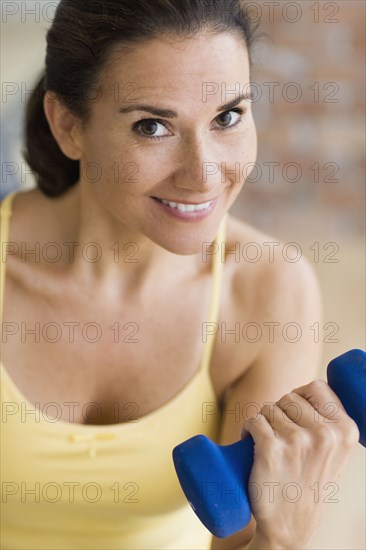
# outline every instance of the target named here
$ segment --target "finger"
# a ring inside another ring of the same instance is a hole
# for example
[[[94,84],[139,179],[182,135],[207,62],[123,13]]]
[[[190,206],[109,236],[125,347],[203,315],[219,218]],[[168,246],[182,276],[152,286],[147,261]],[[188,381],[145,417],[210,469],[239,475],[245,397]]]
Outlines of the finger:
[[[242,438],[249,433],[253,438],[254,442],[260,445],[267,441],[268,443],[268,439],[274,439],[275,435],[271,426],[266,418],[263,414],[259,414],[254,418],[246,418],[243,423]]]
[[[330,413],[339,411],[337,403],[327,404],[331,406],[327,417],[322,416],[319,411],[319,403],[314,403],[315,407],[303,397],[294,392],[289,392],[283,396],[275,403],[268,403],[261,409],[261,413],[265,415],[276,434],[283,435],[293,430],[296,425],[308,429],[321,422],[338,422],[338,418],[332,419]]]
[[[303,398],[316,410],[325,418],[331,421],[337,421],[337,418],[344,418],[347,414],[339,398],[326,382],[322,380],[315,380],[306,385],[293,389],[291,393],[295,393]]]
[[[326,417],[319,413],[321,398],[316,402],[311,403],[301,396],[294,392],[290,392],[281,398],[277,403],[279,408],[283,411],[282,422],[278,420],[272,423],[273,428],[277,434],[284,436],[292,430],[286,424],[287,419],[295,425],[310,430],[319,437],[324,437],[325,433],[324,428],[330,429],[333,425],[336,429],[337,437],[341,437],[346,445],[351,445],[359,440],[359,430],[356,424],[352,418],[334,402],[322,403],[323,409],[326,413]],[[327,430],[328,438],[331,433]]]
[[[268,437],[270,438],[282,436],[283,437],[294,430],[296,425],[276,403],[266,403],[261,409],[260,414],[255,421],[256,422],[260,420],[262,424],[259,424],[258,437]],[[248,423],[244,423],[247,430],[248,428]],[[253,423],[253,419],[248,421]]]
[[[295,424],[302,427],[308,428],[312,427],[315,423],[323,422],[327,419],[321,415],[318,409],[303,397],[294,392],[290,392],[286,394],[276,403],[278,407],[282,412],[282,419],[288,423]]]
[[[319,412],[319,417],[314,417],[317,424],[321,422],[327,426],[332,425],[337,428],[338,433],[342,434],[342,437],[346,437],[345,443],[350,444],[359,440],[359,429],[356,423],[347,413],[338,397],[326,382],[320,380],[316,380],[307,385],[296,389],[292,393],[302,394],[314,409]]]

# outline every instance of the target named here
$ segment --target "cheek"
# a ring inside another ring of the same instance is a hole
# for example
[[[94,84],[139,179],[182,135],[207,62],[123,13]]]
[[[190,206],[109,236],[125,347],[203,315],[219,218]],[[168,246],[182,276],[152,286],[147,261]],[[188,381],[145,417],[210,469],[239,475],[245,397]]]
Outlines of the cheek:
[[[247,123],[245,133],[243,141],[244,147],[245,148],[244,152],[245,162],[250,163],[255,162],[257,155],[257,133],[255,123],[251,113]]]
[[[135,188],[137,192],[147,192],[148,190],[170,178],[174,172],[176,164],[176,157],[170,147],[162,145],[157,147],[151,146],[136,146],[132,149],[127,150],[123,154],[123,163],[124,169],[134,170],[135,174]]]
[[[147,147],[144,148],[121,139],[117,136],[104,139],[94,136],[90,143],[83,160],[83,175],[92,181],[88,175],[98,172],[104,188],[108,187],[113,195],[121,195],[132,197],[147,193],[149,189],[169,176],[171,169],[170,154],[157,155],[156,149]]]
[[[246,161],[247,166],[246,175],[246,179],[253,170],[257,159],[257,150],[258,144],[257,137],[257,133],[255,125],[253,120],[253,124],[251,126],[249,134],[249,138],[247,142]]]
[[[232,141],[230,146],[227,150],[227,155],[225,155],[228,160],[226,164],[229,178],[234,177],[237,173],[237,179],[240,179],[240,182],[244,182],[248,177],[253,169],[257,158],[257,133],[254,121],[249,121],[244,127],[242,132],[238,133]]]

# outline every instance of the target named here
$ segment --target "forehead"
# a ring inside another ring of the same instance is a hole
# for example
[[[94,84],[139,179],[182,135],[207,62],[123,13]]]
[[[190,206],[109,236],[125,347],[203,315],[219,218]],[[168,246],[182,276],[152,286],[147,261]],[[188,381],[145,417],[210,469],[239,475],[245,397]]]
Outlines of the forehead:
[[[147,40],[127,48],[117,47],[110,56],[102,75],[103,86],[114,90],[118,87],[120,92],[127,86],[131,94],[118,94],[125,104],[146,98],[160,100],[173,95],[176,102],[201,98],[205,90],[210,90],[210,94],[205,94],[207,103],[211,101],[217,104],[233,99],[235,90],[248,86],[250,79],[250,68],[248,52],[244,38],[235,32],[215,34],[203,33],[192,39],[181,39],[164,37]]]

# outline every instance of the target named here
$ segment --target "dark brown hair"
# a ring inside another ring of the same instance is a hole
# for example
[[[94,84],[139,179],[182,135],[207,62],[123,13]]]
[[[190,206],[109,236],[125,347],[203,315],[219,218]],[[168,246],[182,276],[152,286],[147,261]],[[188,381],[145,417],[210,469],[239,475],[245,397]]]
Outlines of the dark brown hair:
[[[162,36],[182,38],[190,38],[202,31],[208,31],[214,34],[237,31],[245,40],[251,65],[251,47],[258,24],[252,20],[243,0],[60,0],[52,25],[47,34],[47,44],[45,68],[30,98],[26,109],[24,158],[34,172],[37,185],[45,195],[52,197],[61,195],[79,180],[79,162],[68,158],[62,152],[52,134],[44,113],[43,100],[47,90],[54,91],[61,102],[76,116],[85,122],[88,116],[92,93],[114,47],[121,45],[131,46],[135,43]]]

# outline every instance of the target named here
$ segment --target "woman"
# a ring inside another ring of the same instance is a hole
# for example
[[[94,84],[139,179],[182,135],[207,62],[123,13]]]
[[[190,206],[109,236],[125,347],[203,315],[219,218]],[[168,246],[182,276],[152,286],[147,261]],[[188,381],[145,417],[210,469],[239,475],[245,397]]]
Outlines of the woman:
[[[3,357],[2,382],[3,548],[246,548],[307,548],[325,509],[321,501],[315,504],[310,485],[335,482],[359,432],[327,384],[314,380],[321,353],[308,327],[321,320],[319,290],[313,272],[304,260],[291,264],[278,255],[247,262],[241,251],[249,242],[266,251],[273,239],[227,214],[256,158],[256,134],[248,92],[253,25],[241,0],[104,0],[61,0],[47,39],[46,69],[27,107],[25,158],[36,173],[38,189],[9,195],[2,204]],[[253,500],[253,519],[244,530],[225,540],[216,539],[202,526],[186,502],[174,472],[170,451],[179,443],[200,432],[223,444],[232,443],[249,432],[255,440],[255,460],[251,476],[253,487],[297,483],[303,490],[298,502],[291,502],[279,493]],[[303,328],[301,339],[285,333],[289,323]],[[338,405],[337,423],[324,422],[335,411],[325,407],[330,401]]]

